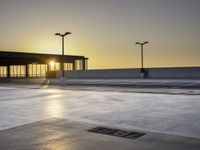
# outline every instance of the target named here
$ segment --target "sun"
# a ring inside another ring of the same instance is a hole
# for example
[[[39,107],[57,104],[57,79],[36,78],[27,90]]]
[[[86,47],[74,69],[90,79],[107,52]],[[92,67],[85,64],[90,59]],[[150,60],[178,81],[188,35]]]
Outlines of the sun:
[[[53,71],[55,68],[55,61],[51,61],[49,62],[51,70]]]

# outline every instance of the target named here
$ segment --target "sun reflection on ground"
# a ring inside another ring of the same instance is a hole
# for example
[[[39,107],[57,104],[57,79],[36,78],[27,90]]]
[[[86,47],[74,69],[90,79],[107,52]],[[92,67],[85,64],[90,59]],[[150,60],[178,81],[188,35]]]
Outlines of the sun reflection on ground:
[[[63,104],[61,100],[53,99],[52,99],[47,102],[45,110],[46,110],[45,112],[52,117],[56,117],[61,118],[63,115],[64,107],[63,109]]]
[[[58,118],[63,116],[64,108],[64,104],[62,98],[61,100],[61,95],[59,94],[55,94],[51,95],[51,93],[48,97],[48,99],[45,106],[45,114],[46,112],[48,116],[53,117],[58,117]]]

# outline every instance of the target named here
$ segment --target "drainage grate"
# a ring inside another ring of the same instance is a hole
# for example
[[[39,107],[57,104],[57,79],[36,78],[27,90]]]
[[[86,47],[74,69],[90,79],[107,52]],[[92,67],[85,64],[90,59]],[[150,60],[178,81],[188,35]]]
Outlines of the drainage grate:
[[[145,135],[145,133],[141,133],[137,132],[127,131],[115,129],[108,128],[102,127],[98,127],[88,130],[89,132],[93,132],[95,133],[108,135],[120,137],[132,139],[135,139],[140,137],[144,135]]]

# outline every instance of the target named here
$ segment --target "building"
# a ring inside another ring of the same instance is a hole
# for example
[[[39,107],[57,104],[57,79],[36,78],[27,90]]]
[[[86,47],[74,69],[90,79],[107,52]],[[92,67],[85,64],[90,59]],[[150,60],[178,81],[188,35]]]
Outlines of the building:
[[[84,56],[64,55],[65,56],[59,55],[50,54],[30,53],[16,52],[0,51],[0,77],[9,77],[7,78],[14,77],[47,77],[51,75],[51,72],[53,72],[61,70],[61,62],[64,62],[64,70],[87,70],[88,66],[88,58],[84,57]]]

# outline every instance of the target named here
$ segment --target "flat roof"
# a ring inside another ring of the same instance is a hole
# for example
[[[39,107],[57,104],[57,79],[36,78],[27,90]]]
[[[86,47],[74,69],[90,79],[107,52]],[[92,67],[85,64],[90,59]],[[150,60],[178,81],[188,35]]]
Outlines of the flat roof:
[[[35,53],[28,53],[22,52],[4,51],[0,51],[0,65],[4,65],[25,64],[39,63],[43,63],[47,64],[50,61],[60,62],[60,61],[62,57],[64,62],[65,61],[67,63],[71,63],[75,61],[76,60],[80,60],[89,59],[84,56],[74,55],[64,55],[64,56],[57,54],[53,54]]]

